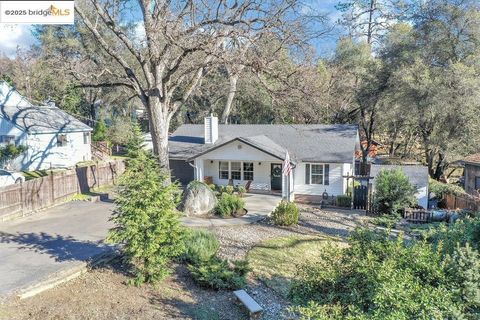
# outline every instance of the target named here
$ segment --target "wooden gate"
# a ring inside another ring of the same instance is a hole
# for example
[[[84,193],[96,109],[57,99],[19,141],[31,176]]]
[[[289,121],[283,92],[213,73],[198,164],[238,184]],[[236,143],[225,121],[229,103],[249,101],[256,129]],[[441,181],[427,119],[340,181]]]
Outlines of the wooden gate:
[[[360,185],[362,186],[356,186],[354,187],[353,198],[353,208],[356,209],[367,210],[368,202],[368,195],[369,195],[368,191],[368,187],[364,185]]]

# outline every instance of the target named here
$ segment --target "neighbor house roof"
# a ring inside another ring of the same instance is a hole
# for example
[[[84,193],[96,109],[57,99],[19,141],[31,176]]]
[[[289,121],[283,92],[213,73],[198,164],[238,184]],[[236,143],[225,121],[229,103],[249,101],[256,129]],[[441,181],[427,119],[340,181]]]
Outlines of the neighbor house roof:
[[[396,169],[400,168],[405,174],[408,177],[411,184],[418,187],[423,187],[428,186],[429,180],[428,167],[419,165],[379,165],[371,164],[370,176],[373,177],[373,182],[375,185],[375,179],[381,170],[389,170]]]
[[[468,156],[463,159],[463,161],[469,163],[480,164],[480,153],[476,153]]]
[[[54,106],[41,106],[35,105],[30,102],[16,90],[4,81],[0,81],[0,117],[9,121],[21,129],[31,133],[52,133],[63,132],[86,131],[91,131],[91,128],[59,108]]]
[[[286,150],[288,150],[292,161],[317,162],[352,163],[358,140],[358,129],[357,125],[258,125],[218,125],[218,140],[213,144],[204,144],[204,125],[195,125],[187,124],[178,128],[169,138],[169,150],[171,159],[191,159],[206,153],[235,140],[240,140],[276,157],[281,159],[285,157]]]

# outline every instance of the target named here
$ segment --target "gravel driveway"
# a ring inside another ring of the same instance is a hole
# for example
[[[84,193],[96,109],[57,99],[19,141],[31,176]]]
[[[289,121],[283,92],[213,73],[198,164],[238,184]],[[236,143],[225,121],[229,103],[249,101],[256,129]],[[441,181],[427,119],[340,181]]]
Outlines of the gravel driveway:
[[[328,209],[320,209],[316,207],[304,205],[300,207],[301,212],[298,226],[284,227],[274,225],[271,220],[267,219],[248,225],[236,226],[216,227],[209,229],[216,234],[221,244],[220,255],[225,258],[232,259],[242,259],[254,245],[268,239],[296,235],[313,235],[318,234],[322,235],[346,237],[355,226],[367,219],[364,212],[348,210]]]
[[[298,226],[282,227],[274,225],[270,219],[265,219],[249,225],[221,227],[210,228],[210,230],[216,234],[220,242],[220,249],[219,254],[221,257],[233,260],[244,259],[251,248],[262,241],[273,238],[290,236],[295,235],[323,235],[337,237],[346,237],[353,228],[366,219],[364,212],[346,210],[330,209],[321,209],[309,206],[300,206],[301,213]],[[262,320],[285,319],[292,319],[292,315],[288,311],[289,301],[257,279],[251,278],[248,286],[246,290],[264,309]]]

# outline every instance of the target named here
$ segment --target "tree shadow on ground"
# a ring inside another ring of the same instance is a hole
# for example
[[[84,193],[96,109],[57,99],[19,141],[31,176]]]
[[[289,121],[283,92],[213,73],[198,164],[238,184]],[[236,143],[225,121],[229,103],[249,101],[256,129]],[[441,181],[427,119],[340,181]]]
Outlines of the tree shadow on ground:
[[[2,232],[0,232],[0,243],[12,244],[22,250],[31,250],[42,254],[46,254],[53,258],[58,262],[69,261],[89,261],[95,256],[114,249],[102,241],[89,241],[77,239],[71,236],[53,235],[44,232],[36,233],[17,233],[13,234]]]

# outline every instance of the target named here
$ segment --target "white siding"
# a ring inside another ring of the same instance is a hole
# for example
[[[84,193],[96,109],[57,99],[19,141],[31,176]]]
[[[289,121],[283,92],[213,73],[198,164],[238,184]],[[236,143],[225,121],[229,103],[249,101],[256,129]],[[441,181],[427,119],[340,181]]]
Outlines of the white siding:
[[[67,145],[62,147],[57,147],[57,135],[53,133],[37,134],[27,134],[14,125],[9,121],[0,118],[0,135],[12,135],[16,137],[17,144],[25,145],[28,148],[26,152],[13,161],[12,165],[13,169],[20,170],[28,170],[47,169],[51,167],[70,167],[81,161],[86,161],[91,160],[91,148],[90,143],[84,145],[84,132],[77,132],[65,133],[67,136]]]
[[[22,167],[28,167],[29,170],[45,169],[59,167],[70,167],[81,161],[86,161],[91,160],[91,143],[85,144],[83,132],[72,132],[70,133],[65,133],[67,137],[67,144],[64,146],[57,146],[57,134],[50,133],[46,134],[29,134],[27,137],[26,144],[28,148],[27,152],[27,156],[22,162]]]
[[[254,161],[254,179],[251,185],[251,189],[262,190],[270,190],[270,168],[271,162],[262,162]],[[219,178],[219,160],[205,160],[204,163],[204,177],[209,176],[213,177],[213,183],[219,185],[228,185],[228,180]],[[238,180],[234,180],[234,185],[240,184],[244,184],[246,181]],[[275,163],[280,163],[279,161]]]
[[[416,194],[415,195],[417,199],[418,205],[422,206],[424,208],[428,208],[428,186],[423,186],[418,189]]]
[[[326,191],[329,195],[333,195],[335,196],[344,194],[346,190],[346,179],[342,177],[345,170],[344,166],[351,164],[347,164],[329,163],[329,185],[311,184],[305,184],[305,167],[306,163],[298,163],[295,169],[294,174],[294,178],[295,184],[294,191],[296,194],[313,195],[322,195]]]
[[[251,185],[251,189],[264,190],[270,190],[270,179],[271,163],[281,163],[282,161],[242,142],[238,141],[235,141],[210,152],[197,158],[195,162],[198,167],[203,169],[201,176],[202,179],[207,176],[212,176],[214,184],[223,185],[228,185],[228,179],[219,179],[219,161],[254,162],[254,179]],[[234,184],[244,184],[246,181],[238,180],[234,180]]]

